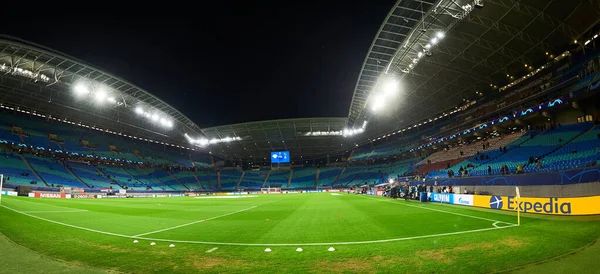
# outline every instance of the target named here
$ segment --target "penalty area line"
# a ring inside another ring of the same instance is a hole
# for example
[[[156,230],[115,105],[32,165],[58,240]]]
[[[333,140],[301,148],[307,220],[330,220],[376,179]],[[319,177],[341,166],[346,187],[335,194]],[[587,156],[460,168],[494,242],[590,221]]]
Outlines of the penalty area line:
[[[41,210],[43,211],[24,211],[22,212],[29,213],[73,213],[88,212],[88,210],[63,210],[49,211],[45,211]]]
[[[406,237],[389,239],[345,242],[313,243],[249,243],[215,242],[177,240],[169,239],[149,238],[132,236],[121,234],[102,231],[78,226],[64,223],[29,214],[18,210],[13,209],[3,205],[0,205],[2,207],[20,214],[33,218],[52,223],[68,227],[96,233],[124,238],[146,240],[160,242],[183,243],[228,246],[311,246],[340,245],[354,245],[367,244],[382,243],[420,239],[456,235],[481,232],[503,229],[513,227],[517,226],[513,224],[506,226],[499,226],[495,227],[471,230],[435,234]]]
[[[171,230],[191,225],[204,222],[206,221],[215,219],[231,215],[238,213],[256,208],[258,206],[254,206],[247,208],[233,212],[213,217],[200,220],[188,223],[175,226],[163,229],[153,231],[135,235],[132,237],[138,237],[148,235]]]

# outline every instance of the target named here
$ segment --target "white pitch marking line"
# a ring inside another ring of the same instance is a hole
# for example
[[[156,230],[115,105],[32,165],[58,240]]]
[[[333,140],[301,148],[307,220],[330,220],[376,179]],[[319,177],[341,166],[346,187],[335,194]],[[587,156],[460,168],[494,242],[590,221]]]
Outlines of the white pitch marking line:
[[[138,237],[157,233],[175,229],[203,222],[231,215],[256,208],[258,206],[253,206],[248,208],[229,213],[213,217],[200,220],[184,224],[171,227],[154,231],[144,233],[132,236],[134,237]]]
[[[498,223],[500,222],[494,222],[492,225],[495,227],[499,228],[501,226],[498,226]]]
[[[472,230],[461,231],[455,232],[435,234],[417,236],[398,238],[377,240],[373,240],[350,242],[317,243],[292,243],[288,244],[250,243],[237,243],[215,242],[192,241],[182,240],[159,239],[155,238],[145,238],[141,237],[137,239],[165,242],[187,243],[192,244],[222,245],[233,246],[312,246],[351,245],[366,244],[381,243],[410,240],[428,238],[464,234],[502,229],[507,228],[514,227],[517,225],[508,225],[510,226],[499,227],[495,227]]]
[[[68,210],[62,211],[59,210],[55,211],[24,211],[22,212],[31,213],[75,213],[84,212],[88,212],[88,210],[74,210],[66,211]]]
[[[133,239],[167,242],[184,243],[213,245],[232,246],[303,246],[348,245],[379,243],[410,240],[454,235],[473,233],[516,227],[517,225],[513,224],[506,226],[463,231],[437,234],[425,235],[409,237],[389,239],[364,241],[348,242],[320,243],[303,243],[281,244],[242,243],[210,242],[180,240],[162,239],[148,238],[131,236],[97,230],[92,229],[68,224],[40,217],[22,212],[3,205],[0,206],[17,213],[48,222],[73,228],[107,235]]]
[[[129,238],[133,238],[131,236],[120,234],[108,232],[82,227],[77,226],[64,223],[52,220],[37,216],[33,215],[17,210],[8,207],[4,205],[0,205],[0,206],[12,211],[34,218],[45,221],[69,227],[83,230],[102,234],[121,237]]]
[[[219,248],[216,247],[211,249],[210,249],[205,252],[207,253],[211,253]]]
[[[371,197],[361,196],[363,197],[374,200],[378,201],[387,202],[400,205],[411,207],[420,208],[422,209],[434,211],[446,213],[460,216],[489,221],[494,222],[503,223],[513,225],[517,225],[512,223],[511,223],[492,219],[463,214],[454,212],[436,209],[425,207],[407,204],[405,203],[399,203],[387,200],[382,199],[370,198]]]

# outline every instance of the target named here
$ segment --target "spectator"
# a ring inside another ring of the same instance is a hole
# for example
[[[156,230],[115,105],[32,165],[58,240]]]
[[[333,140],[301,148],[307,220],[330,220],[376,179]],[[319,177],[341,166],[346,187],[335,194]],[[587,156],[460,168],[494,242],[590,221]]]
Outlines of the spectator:
[[[491,175],[492,171],[491,166],[488,166],[487,172],[488,170],[488,175]]]

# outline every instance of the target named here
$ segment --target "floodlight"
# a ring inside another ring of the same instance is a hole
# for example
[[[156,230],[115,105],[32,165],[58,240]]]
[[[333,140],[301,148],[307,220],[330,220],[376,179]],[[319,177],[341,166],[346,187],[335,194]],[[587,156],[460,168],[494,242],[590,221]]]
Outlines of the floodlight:
[[[372,106],[372,110],[376,112],[377,111],[383,106],[385,101],[383,97],[384,96],[379,95],[375,97]]]
[[[99,90],[94,93],[94,97],[97,103],[102,103],[106,101],[107,94],[106,93],[104,90]]]
[[[418,52],[418,56],[417,54],[418,58],[421,58],[423,56],[423,52]]]
[[[394,95],[398,89],[398,83],[396,79],[390,79],[384,84],[383,89],[384,94],[389,95]]]
[[[432,46],[433,45],[437,44],[438,40],[439,39],[435,37],[433,38],[432,38],[430,42],[431,42]]]
[[[427,44],[423,47],[425,47],[425,49],[430,49],[431,48],[431,44]]]
[[[153,120],[151,121],[155,121],[155,122],[159,120],[159,116],[155,113],[156,114],[153,114],[149,117]]]
[[[76,95],[81,96],[89,93],[89,89],[83,84],[80,83],[75,86],[74,90],[76,94]]]
[[[144,113],[143,108],[138,106],[138,107],[135,108],[135,112],[138,114],[140,114],[140,115]]]
[[[445,33],[441,31],[439,31],[436,33],[436,37],[439,39],[443,39],[445,37]]]
[[[108,96],[107,101],[111,103],[116,103],[116,99],[113,97],[109,97]]]

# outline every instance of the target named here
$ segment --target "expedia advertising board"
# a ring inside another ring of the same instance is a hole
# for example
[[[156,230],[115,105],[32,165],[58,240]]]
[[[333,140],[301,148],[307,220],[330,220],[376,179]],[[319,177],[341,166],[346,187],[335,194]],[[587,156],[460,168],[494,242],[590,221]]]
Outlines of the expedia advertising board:
[[[517,211],[517,209],[522,212],[543,214],[562,215],[593,215],[600,214],[600,196],[568,198],[558,198],[554,197],[548,198],[535,198],[521,197],[517,203],[514,196],[498,196],[476,195],[473,198],[473,205],[477,207],[489,208],[503,210]]]

